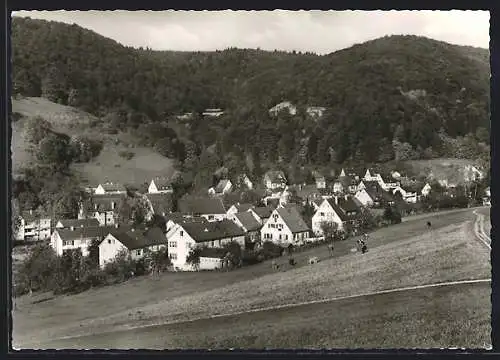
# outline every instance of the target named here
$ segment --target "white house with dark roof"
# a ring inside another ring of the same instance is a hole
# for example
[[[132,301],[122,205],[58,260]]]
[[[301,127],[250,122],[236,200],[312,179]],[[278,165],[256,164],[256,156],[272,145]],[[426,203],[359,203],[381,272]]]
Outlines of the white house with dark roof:
[[[267,189],[270,190],[274,190],[282,188],[285,188],[287,184],[287,180],[285,174],[280,170],[270,170],[265,173],[264,178],[264,183]]]
[[[172,199],[172,194],[169,192],[160,192],[158,193],[150,193],[144,194],[145,201],[146,199],[153,214],[157,214],[158,215],[165,216],[172,211],[173,202]]]
[[[48,214],[42,211],[36,211],[31,210],[27,211],[23,211],[19,217],[19,226],[16,233],[14,235],[17,240],[32,241],[44,240],[50,238],[51,232],[52,219]]]
[[[98,226],[96,227],[81,227],[59,228],[55,229],[52,233],[50,243],[57,255],[62,255],[65,250],[75,249],[79,248],[84,256],[88,256],[88,248],[92,243],[94,241],[100,241],[114,228],[110,226],[106,227]]]
[[[319,118],[323,116],[326,110],[326,108],[325,107],[315,106],[308,106],[306,109],[306,113],[311,117],[315,119]]]
[[[240,188],[254,189],[253,188],[253,184],[246,174],[241,174],[237,177],[236,182],[236,186]]]
[[[81,207],[79,218],[85,218],[85,213],[90,217],[97,219],[102,226],[114,225],[115,221],[115,210],[119,205],[120,202],[125,195],[123,194],[112,194],[100,195],[94,194],[90,200],[80,205]]]
[[[210,195],[223,195],[230,192],[231,191],[233,187],[232,182],[228,179],[223,179],[219,181],[219,182],[215,187],[211,187],[208,191]]]
[[[107,183],[100,184],[95,188],[94,194],[99,195],[121,194],[126,194],[127,192],[126,188],[121,184],[109,182],[105,182]]]
[[[172,193],[173,189],[171,184],[171,180],[167,178],[162,177],[158,177],[156,178],[151,180],[150,184],[148,188],[148,192],[149,194],[168,193]]]
[[[271,215],[264,223],[261,230],[261,241],[271,241],[280,245],[299,244],[309,238],[310,229],[296,208],[292,206],[285,207],[279,207],[273,211]]]
[[[243,249],[245,246],[245,231],[237,225],[231,220],[226,219],[221,221],[204,223],[187,223],[181,224],[175,227],[168,237],[168,252],[174,268],[181,270],[188,271],[195,270],[193,266],[186,261],[192,249],[196,247],[205,248],[222,248],[231,242],[237,242]]]
[[[99,244],[99,263],[101,268],[105,266],[109,262],[113,261],[120,252],[124,251],[129,254],[132,259],[138,259],[144,257],[147,251],[157,251],[167,246],[167,239],[161,229],[156,227],[152,228],[136,228],[124,227],[122,228],[112,228],[109,232]]]
[[[246,235],[245,237],[248,242],[254,243],[260,241],[260,230],[263,226],[254,216],[249,210],[245,212],[241,212],[234,214],[230,215],[229,219],[233,221],[237,225],[245,231]]]
[[[322,223],[327,222],[336,223],[339,230],[344,230],[346,224],[356,225],[360,214],[360,210],[356,203],[351,199],[353,198],[347,196],[343,197],[337,197],[325,199],[313,216],[312,221],[312,229],[315,235],[323,235]]]
[[[224,114],[224,112],[222,109],[218,108],[206,108],[202,114],[202,115],[208,117],[218,117]]]
[[[421,195],[424,196],[424,197],[429,195],[430,193],[432,188],[430,184],[428,183],[426,183],[421,190]]]

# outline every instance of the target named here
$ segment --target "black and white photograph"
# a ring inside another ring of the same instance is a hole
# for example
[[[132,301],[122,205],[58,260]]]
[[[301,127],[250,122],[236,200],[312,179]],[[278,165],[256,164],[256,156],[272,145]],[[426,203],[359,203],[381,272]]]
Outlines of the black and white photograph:
[[[124,11],[12,11],[11,15],[11,146],[12,165],[11,294],[11,349],[142,349],[163,350],[186,349],[492,349],[490,177],[490,12],[475,10],[422,10]]]

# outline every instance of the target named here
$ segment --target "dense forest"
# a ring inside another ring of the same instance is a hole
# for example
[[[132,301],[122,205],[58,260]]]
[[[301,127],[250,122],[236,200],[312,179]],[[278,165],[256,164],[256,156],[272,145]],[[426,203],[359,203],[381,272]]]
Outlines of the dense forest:
[[[280,163],[300,168],[304,166],[330,166],[363,162],[370,163],[447,156],[473,158],[489,153],[489,50],[453,45],[417,36],[388,36],[322,56],[310,53],[271,52],[235,48],[212,52],[174,52],[126,47],[79,26],[17,17],[12,19],[13,95],[42,96],[56,102],[77,107],[94,114],[115,131],[135,129],[160,151],[178,159],[186,172],[192,171],[195,182],[202,187],[209,184],[214,171],[220,167],[245,169],[253,176],[259,176],[262,168]],[[267,110],[281,101],[291,101],[299,109],[295,117],[283,112],[272,118]],[[328,109],[320,120],[314,121],[305,112],[306,106],[322,106]],[[205,108],[222,108],[226,112],[219,118],[203,118],[201,114]],[[195,114],[188,124],[181,124],[172,116],[187,112]]]

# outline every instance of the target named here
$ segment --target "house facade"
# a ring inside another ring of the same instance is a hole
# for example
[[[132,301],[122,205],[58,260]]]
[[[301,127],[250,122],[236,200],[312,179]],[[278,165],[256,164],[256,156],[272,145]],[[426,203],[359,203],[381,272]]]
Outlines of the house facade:
[[[227,179],[223,179],[225,180],[220,180],[217,186],[213,187],[209,189],[209,194],[212,195],[223,195],[230,192],[232,190],[233,186],[231,181]]]
[[[50,238],[50,244],[58,256],[63,255],[64,251],[74,249],[81,249],[83,256],[87,256],[89,246],[95,241],[100,242],[114,227],[106,227],[98,226],[96,227],[81,227],[59,228],[54,230]]]
[[[43,213],[31,210],[22,212],[22,213],[19,219],[19,226],[15,235],[14,233],[15,238],[19,240],[30,241],[36,241],[49,239],[51,235],[52,220],[50,216],[44,213]]]
[[[157,178],[152,180],[151,180],[150,184],[148,188],[148,192],[149,194],[168,193],[172,193],[173,191],[170,180],[165,178]]]
[[[246,212],[242,212],[231,215],[229,218],[231,220],[237,225],[244,230],[245,234],[245,248],[249,244],[254,244],[260,242],[260,229],[262,228],[262,224],[253,216],[251,212],[247,211]]]
[[[157,251],[167,246],[167,239],[160,228],[154,228],[136,229],[128,227],[122,228],[112,228],[99,244],[99,264],[101,268],[105,267],[108,263],[113,261],[119,253],[123,251],[135,260],[142,258],[149,251]]]
[[[274,190],[287,187],[286,186],[287,180],[283,172],[278,170],[276,171],[268,171],[264,176],[264,184],[268,190]]]
[[[339,230],[345,230],[346,224],[349,224],[355,226],[359,218],[360,210],[351,198],[346,196],[344,197],[336,197],[325,199],[313,216],[312,221],[312,229],[315,235],[319,236],[323,235],[322,224],[325,222],[337,224]]]
[[[182,224],[174,228],[168,235],[168,253],[174,267],[179,270],[188,271],[195,270],[195,267],[187,262],[188,257],[192,249],[196,247],[205,248],[222,248],[232,242],[238,243],[243,250],[245,246],[245,232],[233,222],[227,219],[222,221],[202,224],[200,223],[188,223]]]
[[[293,207],[278,207],[264,223],[261,230],[261,242],[270,241],[283,246],[287,246],[291,244],[296,245],[302,243],[309,237],[310,229],[302,218],[298,211]]]
[[[246,174],[243,174],[239,175],[236,181],[236,185],[240,188],[253,189],[253,184]]]
[[[369,207],[373,206],[374,205],[374,201],[370,195],[366,190],[366,188],[362,188],[356,192],[355,197],[362,205],[362,206]]]

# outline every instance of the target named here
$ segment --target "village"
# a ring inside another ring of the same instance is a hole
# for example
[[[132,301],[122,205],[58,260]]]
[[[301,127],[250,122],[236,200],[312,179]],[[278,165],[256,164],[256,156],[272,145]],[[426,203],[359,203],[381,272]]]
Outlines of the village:
[[[333,180],[327,181],[326,176],[318,172],[313,172],[314,184],[289,184],[284,172],[280,170],[267,171],[260,183],[254,184],[246,174],[239,174],[232,182],[229,178],[220,180],[217,185],[207,190],[206,196],[179,200],[177,211],[173,213],[170,199],[173,192],[171,178],[153,178],[146,193],[136,193],[147,205],[146,221],[154,216],[163,218],[165,226],[135,226],[120,220],[116,213],[120,199],[127,196],[128,190],[121,184],[107,182],[94,187],[87,187],[88,199],[81,202],[78,219],[56,219],[39,211],[25,210],[21,214],[14,238],[23,243],[49,242],[57,255],[62,256],[65,251],[79,248],[84,256],[88,256],[92,245],[98,246],[98,263],[102,269],[120,254],[127,254],[133,259],[139,259],[147,253],[162,249],[167,252],[170,264],[169,271],[215,270],[228,267],[228,245],[237,243],[242,251],[254,252],[269,243],[291,252],[293,248],[328,243],[367,232],[374,225],[366,225],[366,214],[384,225],[400,222],[402,217],[428,210],[423,205],[434,190],[432,185],[441,187],[442,194],[452,200],[457,194],[456,185],[443,180],[426,182],[420,189],[415,189],[415,180],[395,170],[388,174],[383,174],[367,168],[363,175],[343,168]],[[222,199],[229,194],[244,190],[251,190],[261,195],[261,199],[256,203],[227,202]],[[479,180],[485,175],[472,165],[463,169],[468,181]],[[483,205],[489,205],[490,194],[488,188],[483,197]],[[388,215],[387,209],[396,209],[396,217]]]

